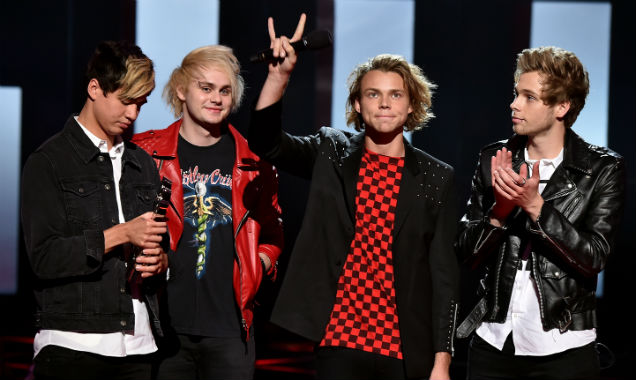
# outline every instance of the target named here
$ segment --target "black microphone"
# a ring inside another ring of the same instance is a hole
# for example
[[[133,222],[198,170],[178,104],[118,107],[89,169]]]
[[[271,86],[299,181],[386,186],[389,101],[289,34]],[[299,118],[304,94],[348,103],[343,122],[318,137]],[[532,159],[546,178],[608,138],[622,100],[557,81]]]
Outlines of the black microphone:
[[[312,32],[300,40],[290,43],[297,53],[304,50],[314,50],[323,48],[332,45],[333,38],[330,32],[326,30],[319,30]],[[272,48],[258,52],[250,57],[250,63],[265,62],[270,62],[274,60]]]

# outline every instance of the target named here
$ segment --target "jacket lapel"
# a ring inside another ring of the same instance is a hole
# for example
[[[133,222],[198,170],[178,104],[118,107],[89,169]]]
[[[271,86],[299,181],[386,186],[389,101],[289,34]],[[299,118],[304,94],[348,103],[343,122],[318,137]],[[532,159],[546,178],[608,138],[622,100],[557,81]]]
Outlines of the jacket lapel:
[[[351,138],[349,147],[348,147],[342,160],[341,178],[343,182],[343,187],[345,192],[345,196],[348,207],[347,208],[353,221],[355,221],[355,208],[356,186],[358,178],[361,160],[364,148],[364,133],[359,133]]]
[[[402,178],[399,191],[397,205],[395,215],[395,221],[393,230],[394,242],[400,229],[414,205],[416,201],[418,188],[417,184],[418,180],[417,176],[420,174],[420,170],[417,159],[412,147],[405,138],[404,140],[405,150],[405,157],[404,168],[402,172]]]
[[[576,183],[571,177],[572,174],[579,172],[585,175],[591,175],[591,165],[586,155],[587,144],[569,128],[566,130],[564,154],[564,158],[562,162],[552,175],[543,192],[542,197],[547,201],[568,195],[577,190]]]
[[[576,157],[587,157],[584,153],[587,148],[585,142],[569,128],[566,131],[565,141],[564,158],[561,164],[555,171],[543,191],[542,196],[546,202],[547,201],[568,195],[576,190],[576,184],[570,176],[570,172],[577,171],[590,175],[590,163],[586,161],[578,162]],[[518,135],[514,135],[507,143],[508,147],[513,153],[513,169],[518,173],[521,166],[525,161],[524,150],[528,137]]]

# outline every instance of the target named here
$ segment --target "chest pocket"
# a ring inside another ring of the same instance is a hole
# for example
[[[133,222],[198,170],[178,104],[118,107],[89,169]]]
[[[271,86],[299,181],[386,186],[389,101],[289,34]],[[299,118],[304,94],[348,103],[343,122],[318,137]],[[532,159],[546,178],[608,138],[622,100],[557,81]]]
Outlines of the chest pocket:
[[[135,216],[139,215],[148,211],[152,211],[154,206],[153,207],[156,196],[156,190],[154,185],[150,184],[137,184],[133,186],[135,196],[134,199]]]
[[[100,185],[97,181],[91,180],[69,180],[67,181],[62,181],[61,186],[66,210],[69,222],[82,228],[91,227],[95,227],[98,225],[102,209],[102,202],[100,189]]]

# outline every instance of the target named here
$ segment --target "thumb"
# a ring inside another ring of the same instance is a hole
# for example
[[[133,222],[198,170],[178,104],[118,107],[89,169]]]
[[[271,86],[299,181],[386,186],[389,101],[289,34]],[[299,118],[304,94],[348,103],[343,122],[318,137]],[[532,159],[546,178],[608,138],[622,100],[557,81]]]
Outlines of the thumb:
[[[519,173],[520,176],[525,179],[528,175],[528,165],[525,163],[523,163],[520,168]]]

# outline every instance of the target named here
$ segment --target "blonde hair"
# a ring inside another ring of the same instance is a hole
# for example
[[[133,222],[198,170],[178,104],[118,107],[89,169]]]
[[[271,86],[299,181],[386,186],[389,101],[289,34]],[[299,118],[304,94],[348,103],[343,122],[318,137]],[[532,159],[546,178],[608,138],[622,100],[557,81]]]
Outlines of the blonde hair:
[[[192,51],[185,56],[180,66],[174,69],[167,84],[164,88],[163,96],[176,118],[183,114],[183,101],[178,98],[177,91],[179,88],[183,89],[187,88],[188,83],[193,80],[200,70],[212,66],[219,68],[227,74],[229,78],[232,92],[232,112],[237,111],[242,100],[244,89],[244,80],[240,74],[240,63],[233,53],[231,48],[221,45],[202,46]]]
[[[408,116],[404,129],[406,131],[418,130],[424,127],[429,120],[435,117],[431,109],[433,91],[437,86],[426,77],[418,66],[409,63],[400,55],[382,54],[370,59],[366,62],[357,66],[350,75],[348,80],[349,94],[346,106],[346,117],[348,125],[354,125],[356,130],[361,131],[365,128],[360,115],[355,109],[355,102],[360,99],[361,84],[364,76],[369,72],[373,70],[378,70],[384,72],[393,72],[398,74],[403,79],[405,88],[408,94],[412,111]]]
[[[566,101],[570,101],[570,107],[564,118],[564,125],[571,128],[584,106],[586,98],[589,92],[589,80],[588,73],[574,53],[554,46],[548,46],[522,50],[518,55],[516,70],[514,74],[515,83],[519,82],[520,74],[537,71],[541,76],[542,92],[541,97],[542,101],[551,106]]]
[[[120,84],[121,92],[119,96],[120,100],[125,102],[140,98],[149,95],[155,87],[155,75],[152,62],[148,59],[128,58],[126,62],[126,75],[121,79]]]

